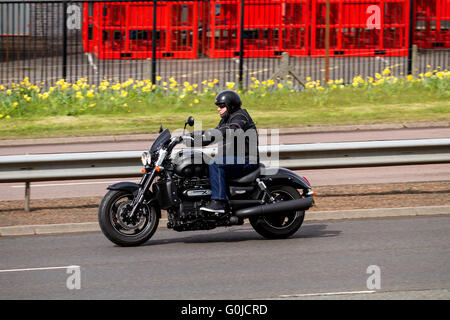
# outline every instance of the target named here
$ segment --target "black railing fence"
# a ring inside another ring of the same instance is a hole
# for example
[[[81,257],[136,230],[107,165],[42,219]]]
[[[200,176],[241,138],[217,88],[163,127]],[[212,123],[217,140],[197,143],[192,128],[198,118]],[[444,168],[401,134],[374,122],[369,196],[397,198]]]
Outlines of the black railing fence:
[[[32,83],[50,84],[62,78],[72,82],[85,77],[92,83],[98,83],[105,79],[122,82],[130,78],[138,80],[166,81],[170,78],[199,84],[203,81],[217,79],[219,83],[236,82],[247,88],[253,79],[266,80],[290,71],[299,88],[307,80],[343,80],[350,83],[355,76],[372,76],[388,68],[395,75],[425,72],[431,68],[448,69],[450,59],[450,0],[380,0],[366,1],[344,0],[214,0],[116,1],[4,1],[0,2],[0,84],[22,81],[27,76]],[[439,3],[439,12],[427,18],[432,22],[427,22],[424,7]]]

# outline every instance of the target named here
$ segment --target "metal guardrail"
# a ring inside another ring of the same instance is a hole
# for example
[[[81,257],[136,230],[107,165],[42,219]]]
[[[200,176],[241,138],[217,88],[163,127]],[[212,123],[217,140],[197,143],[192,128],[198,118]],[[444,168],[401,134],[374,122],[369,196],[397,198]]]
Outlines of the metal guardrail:
[[[305,169],[323,169],[353,167],[388,166],[420,164],[450,163],[450,138],[438,139],[401,140],[356,142],[320,143],[304,144],[259,146],[261,161],[269,167],[277,166],[294,170]],[[140,157],[142,151],[122,151],[118,152],[102,152],[51,154],[0,156],[0,183],[17,182],[26,182],[25,198],[26,202],[25,208],[29,209],[30,182],[45,181],[112,178],[135,177],[142,175]],[[204,151],[213,157],[216,152],[216,148],[205,148]]]

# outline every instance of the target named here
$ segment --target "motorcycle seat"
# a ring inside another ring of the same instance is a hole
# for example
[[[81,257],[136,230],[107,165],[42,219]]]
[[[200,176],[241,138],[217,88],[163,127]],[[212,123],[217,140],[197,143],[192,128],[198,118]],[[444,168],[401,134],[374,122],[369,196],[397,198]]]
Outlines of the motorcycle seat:
[[[248,174],[238,178],[230,179],[228,182],[233,185],[237,184],[239,185],[244,184],[248,184],[253,182],[259,177],[261,173],[261,169],[264,168],[264,164],[260,163],[257,169],[249,173]]]

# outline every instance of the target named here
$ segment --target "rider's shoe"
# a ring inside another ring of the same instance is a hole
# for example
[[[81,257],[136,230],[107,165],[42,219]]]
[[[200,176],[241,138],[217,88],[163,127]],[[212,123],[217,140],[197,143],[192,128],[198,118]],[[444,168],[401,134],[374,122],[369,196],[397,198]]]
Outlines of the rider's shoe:
[[[203,211],[215,213],[217,215],[223,215],[225,212],[226,207],[225,202],[226,201],[216,200],[211,200],[208,204],[208,205],[202,207],[199,209]]]

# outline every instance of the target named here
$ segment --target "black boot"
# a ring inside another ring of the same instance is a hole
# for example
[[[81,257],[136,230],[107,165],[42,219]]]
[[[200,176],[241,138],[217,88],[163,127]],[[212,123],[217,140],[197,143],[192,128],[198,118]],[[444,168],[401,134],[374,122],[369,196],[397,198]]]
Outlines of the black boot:
[[[208,204],[208,205],[201,207],[200,210],[214,213],[217,215],[223,215],[225,212],[226,207],[225,203],[227,202],[220,200],[211,200]]]

